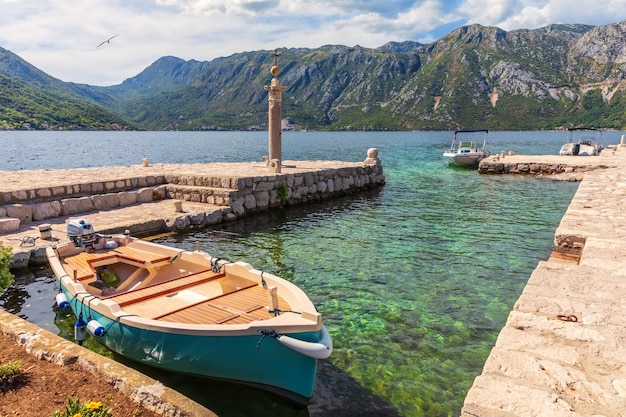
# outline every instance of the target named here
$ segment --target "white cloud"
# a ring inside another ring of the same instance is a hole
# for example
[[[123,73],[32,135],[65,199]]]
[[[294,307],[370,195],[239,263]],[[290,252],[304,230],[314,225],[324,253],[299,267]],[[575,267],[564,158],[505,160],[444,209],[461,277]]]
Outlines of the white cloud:
[[[327,44],[360,45],[366,47],[377,47],[389,41],[417,40],[424,43],[432,41],[465,24],[476,23],[510,30],[521,28],[532,29],[552,23],[582,23],[598,25],[618,22],[626,18],[623,0],[609,0],[600,6],[593,0],[279,0],[140,0],[130,2],[123,0],[87,0],[78,2],[74,0],[0,0],[0,46],[13,52],[49,74],[66,81],[110,86],[136,75],[161,56],[171,55],[186,59],[209,60],[239,52],[282,47],[317,47]],[[116,34],[120,35],[97,49],[99,43]]]

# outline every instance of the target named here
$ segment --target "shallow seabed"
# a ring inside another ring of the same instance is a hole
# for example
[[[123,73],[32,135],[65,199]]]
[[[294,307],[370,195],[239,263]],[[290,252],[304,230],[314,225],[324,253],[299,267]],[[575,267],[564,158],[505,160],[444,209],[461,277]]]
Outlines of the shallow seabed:
[[[547,259],[553,247],[554,232],[576,189],[578,184],[516,176],[479,176],[475,170],[447,166],[441,155],[452,137],[451,132],[389,133],[285,133],[283,152],[287,160],[318,159],[363,160],[368,147],[378,147],[387,182],[383,188],[348,198],[259,213],[236,222],[160,239],[165,244],[191,249],[200,241],[203,250],[224,259],[249,262],[255,267],[286,278],[304,289],[319,309],[336,347],[328,362],[364,390],[372,393],[406,416],[459,416],[465,395],[481,369],[513,305],[539,260]],[[172,377],[171,384],[222,415],[316,415],[316,408],[298,411],[255,390],[214,382],[197,391],[198,381]],[[73,326],[73,318],[66,318],[51,307],[40,308],[33,305],[52,306],[54,299],[48,295],[38,303],[45,276],[1,296],[3,306],[44,327],[49,326],[64,334]],[[486,148],[494,153],[511,150],[521,154],[556,154],[565,139],[564,132],[491,132]],[[265,147],[267,135],[250,136],[248,147]],[[202,162],[195,152],[186,162]],[[620,143],[618,134],[606,143]],[[350,415],[349,409],[336,415]]]

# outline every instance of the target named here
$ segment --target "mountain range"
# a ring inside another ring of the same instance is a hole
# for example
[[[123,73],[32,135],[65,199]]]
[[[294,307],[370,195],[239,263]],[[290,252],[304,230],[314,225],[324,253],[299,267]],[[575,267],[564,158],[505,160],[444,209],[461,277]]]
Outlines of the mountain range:
[[[481,128],[500,130],[534,130],[579,126],[618,129],[626,129],[626,26],[625,22],[601,26],[574,24],[551,25],[537,29],[508,31],[476,24],[460,27],[433,43],[391,42],[374,49],[357,46],[328,45],[317,48],[283,48],[278,50],[279,82],[287,88],[283,93],[282,114],[292,128],[322,130],[447,130]],[[63,82],[42,72],[10,51],[0,48],[0,129],[103,129],[190,130],[238,130],[267,128],[268,98],[264,87],[272,81],[270,69],[274,63],[273,51],[244,52],[208,61],[184,60],[170,56],[160,58],[139,74],[117,85],[104,87]]]

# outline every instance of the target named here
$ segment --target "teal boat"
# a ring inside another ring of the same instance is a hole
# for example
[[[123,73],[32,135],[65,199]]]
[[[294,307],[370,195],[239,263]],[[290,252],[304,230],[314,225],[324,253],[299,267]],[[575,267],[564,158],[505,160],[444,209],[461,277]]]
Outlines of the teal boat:
[[[88,220],[78,219],[69,222],[67,229],[69,241],[47,248],[47,258],[61,286],[56,302],[63,308],[70,307],[78,318],[75,335],[79,344],[89,334],[110,350],[138,362],[174,372],[227,380],[253,385],[273,392],[301,405],[307,404],[312,397],[318,360],[328,358],[332,352],[332,341],[314,305],[300,288],[282,278],[255,269],[247,263],[221,260],[199,250],[186,251],[134,238],[127,234],[105,236],[95,233]]]

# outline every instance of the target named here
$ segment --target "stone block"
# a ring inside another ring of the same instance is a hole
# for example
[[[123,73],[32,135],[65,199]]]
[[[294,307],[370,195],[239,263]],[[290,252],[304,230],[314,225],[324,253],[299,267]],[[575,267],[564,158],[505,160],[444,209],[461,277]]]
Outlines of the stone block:
[[[233,201],[231,205],[231,208],[234,214],[238,216],[245,214],[244,199],[245,198],[241,197]]]
[[[205,225],[211,225],[218,224],[222,222],[223,214],[221,210],[217,210],[209,213],[205,213],[204,222]]]
[[[238,218],[237,217],[234,213],[230,212],[229,212],[224,215],[223,216],[223,221],[225,222],[229,222],[234,221]]]
[[[66,191],[65,187],[61,186],[56,186],[58,187],[53,187],[51,190],[53,195],[56,196],[61,196],[66,195]]]
[[[267,182],[261,182],[257,183],[255,187],[254,186],[254,191],[258,192],[263,191],[268,191],[273,189],[274,188],[274,184],[273,182],[269,182],[265,181]]]
[[[176,231],[183,231],[189,228],[190,224],[191,224],[190,220],[188,216],[183,215],[181,216],[171,217],[165,221],[166,226],[169,230]]]
[[[82,197],[78,198],[63,199],[61,200],[62,208],[62,215],[66,216],[75,214],[94,210],[94,205],[91,197]]]
[[[19,191],[14,191],[11,193],[13,202],[14,201],[24,201],[28,199],[28,194],[26,191],[22,190],[17,190]]]
[[[264,192],[259,192],[254,194],[255,202],[255,208],[267,208],[269,205],[269,192],[267,191],[262,191]]]
[[[137,193],[135,192],[122,192],[118,193],[119,198],[120,206],[132,205],[137,203]]]
[[[41,188],[36,190],[36,196],[40,198],[46,198],[51,196],[52,195],[52,191],[48,188]]]
[[[203,213],[197,213],[189,215],[189,220],[191,224],[196,226],[203,225],[204,223],[205,214]]]
[[[244,198],[244,206],[246,210],[252,210],[256,209],[256,200],[254,196],[252,195],[246,195]]]
[[[54,201],[52,202],[46,202],[32,205],[32,217],[33,221],[38,221],[61,216],[62,207],[60,201]]]
[[[335,190],[335,182],[333,178],[329,178],[327,181],[327,190],[329,193],[333,193]]]
[[[19,219],[22,223],[27,223],[32,222],[33,212],[32,207],[27,205],[17,204],[13,204],[15,205],[10,205],[6,207],[6,216],[8,217],[15,218]]]
[[[31,251],[20,251],[14,252],[12,257],[8,265],[9,269],[14,270],[27,268],[30,260]]]
[[[92,196],[91,199],[92,199],[94,208],[98,210],[102,210],[117,207],[121,204],[120,203],[118,194],[112,193],[107,194],[100,194]]]
[[[145,203],[152,202],[153,200],[153,189],[151,188],[142,188],[137,191],[137,202],[141,203]]]
[[[162,185],[153,189],[153,195],[152,199],[155,200],[162,200],[166,198],[167,196],[167,186],[163,185]]]
[[[20,220],[16,218],[0,218],[0,232],[11,232],[16,231],[19,229],[20,225]]]

